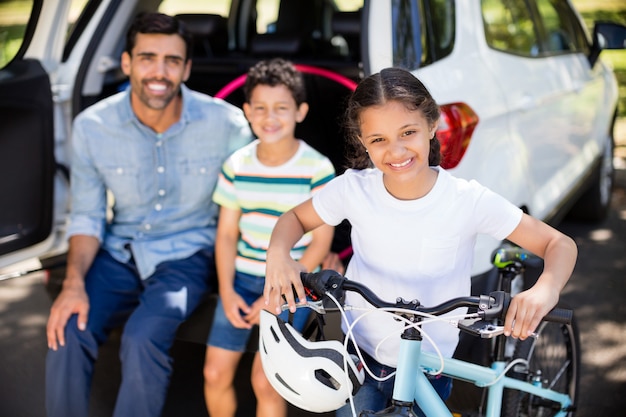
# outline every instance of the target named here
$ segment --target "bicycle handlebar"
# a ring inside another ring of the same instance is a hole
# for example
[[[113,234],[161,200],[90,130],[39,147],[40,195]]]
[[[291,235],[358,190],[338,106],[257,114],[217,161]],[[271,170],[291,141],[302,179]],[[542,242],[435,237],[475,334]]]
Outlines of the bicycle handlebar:
[[[323,270],[319,272],[310,273],[302,272],[301,277],[304,286],[312,291],[315,296],[322,298],[328,293],[338,300],[342,301],[346,291],[356,292],[363,296],[366,301],[377,308],[399,307],[438,316],[461,307],[475,307],[481,318],[486,319],[500,319],[504,320],[511,298],[510,294],[500,291],[495,291],[487,295],[461,297],[449,300],[435,306],[423,306],[416,300],[407,302],[398,296],[395,303],[384,301],[374,294],[367,286],[351,280],[332,270]],[[557,307],[550,311],[542,320],[564,324],[570,324],[573,314],[572,310]]]

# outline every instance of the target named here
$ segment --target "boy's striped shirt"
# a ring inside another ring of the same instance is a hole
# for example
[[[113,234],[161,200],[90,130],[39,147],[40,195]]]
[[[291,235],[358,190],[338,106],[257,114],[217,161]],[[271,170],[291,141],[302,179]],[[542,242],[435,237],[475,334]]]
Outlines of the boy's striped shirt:
[[[334,168],[330,160],[300,139],[298,150],[290,160],[279,166],[265,166],[258,161],[256,151],[259,141],[257,140],[233,153],[223,165],[213,197],[214,201],[221,206],[242,211],[239,223],[240,235],[236,265],[237,271],[258,276],[265,276],[265,265],[266,253],[272,231],[280,215],[302,202],[308,199],[335,176]],[[293,259],[299,260],[307,246],[312,240],[309,232],[295,245],[291,253]]]

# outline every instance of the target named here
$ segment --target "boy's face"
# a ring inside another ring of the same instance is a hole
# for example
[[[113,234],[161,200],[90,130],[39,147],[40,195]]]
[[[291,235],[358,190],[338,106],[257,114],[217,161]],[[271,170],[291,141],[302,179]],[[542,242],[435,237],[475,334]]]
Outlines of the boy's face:
[[[179,93],[181,83],[187,80],[189,76],[191,61],[186,61],[186,46],[184,40],[176,34],[169,35],[165,34],[145,34],[139,33],[136,37],[135,45],[130,54],[124,52],[122,56],[122,69],[129,78],[132,94],[137,100],[133,100],[133,104],[142,106],[155,110],[161,110],[168,106]]]
[[[305,117],[308,110],[308,105],[304,102],[298,107],[292,94],[286,86],[282,85],[275,86],[263,85],[257,85],[252,91],[249,102],[243,104],[243,109],[254,133],[262,142],[269,143],[276,143],[282,140],[293,140],[296,124],[302,121]]]

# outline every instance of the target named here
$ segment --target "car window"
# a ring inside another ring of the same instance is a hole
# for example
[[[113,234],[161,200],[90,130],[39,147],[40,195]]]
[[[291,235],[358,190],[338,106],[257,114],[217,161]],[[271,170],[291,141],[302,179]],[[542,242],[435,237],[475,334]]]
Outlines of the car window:
[[[27,25],[35,6],[35,1],[28,1],[5,2],[0,2],[0,68],[4,68],[18,53],[25,39]]]
[[[41,1],[22,0],[8,2],[0,1],[0,68],[2,68],[14,58],[25,51],[29,41],[27,38],[29,21],[32,20],[31,25],[34,25],[38,17],[41,6]],[[99,3],[100,0],[90,2],[87,0],[72,0],[68,14],[66,43],[63,57],[66,59],[70,52],[85,24],[77,24],[80,22],[85,22],[89,19],[83,13],[88,3]],[[95,5],[90,8],[95,10]]]
[[[421,44],[420,29],[423,23],[420,19],[416,2],[405,0],[394,0],[392,12],[393,44],[393,62],[394,66],[410,69],[414,69],[419,67],[420,60],[422,53]]]
[[[188,13],[194,13],[217,14],[228,18],[231,5],[231,0],[226,0],[206,2],[182,2],[178,0],[164,0],[161,4],[159,8],[161,12],[173,15]],[[256,7],[254,16],[256,17],[255,28],[257,34],[273,33],[276,29],[280,4],[281,0],[255,0]],[[362,0],[344,0],[337,2],[340,9],[349,10],[355,8],[354,4],[362,4]]]
[[[227,17],[229,13],[231,5],[231,0],[193,1],[165,0],[161,2],[158,10],[163,13],[174,15],[186,13],[196,13],[215,14]]]
[[[68,17],[68,25],[66,42],[63,53],[63,61],[67,60],[68,57],[83,31],[93,16],[102,0],[72,0],[70,6]]]
[[[417,2],[410,0],[393,0],[392,4],[393,34],[392,42],[393,52],[393,65],[409,69],[416,69],[440,60],[451,53],[454,45],[455,29],[455,9],[453,0],[422,0]]]
[[[499,0],[482,0],[481,4],[485,36],[486,42],[490,47],[500,51],[529,57],[533,57],[571,53],[587,53],[589,48],[586,29],[571,8],[567,0],[531,0],[521,1]]]
[[[491,0],[482,0],[481,5],[486,42],[492,48],[501,51],[524,56],[537,56],[540,52],[540,46],[531,13],[527,6],[525,1]]]
[[[587,48],[586,35],[577,18],[565,0],[536,0],[537,8],[542,27],[543,36],[545,40],[544,45],[544,52],[549,53],[574,52],[586,52]]]

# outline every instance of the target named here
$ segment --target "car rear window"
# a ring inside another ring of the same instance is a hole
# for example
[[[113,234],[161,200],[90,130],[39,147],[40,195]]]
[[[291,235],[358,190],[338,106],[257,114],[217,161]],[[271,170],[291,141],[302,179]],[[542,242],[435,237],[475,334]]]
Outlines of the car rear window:
[[[393,66],[401,67],[412,70],[431,64],[443,58],[451,53],[454,45],[455,31],[455,9],[453,0],[422,0],[418,1],[406,0],[396,0],[392,1],[393,37],[392,41],[393,49]]]

